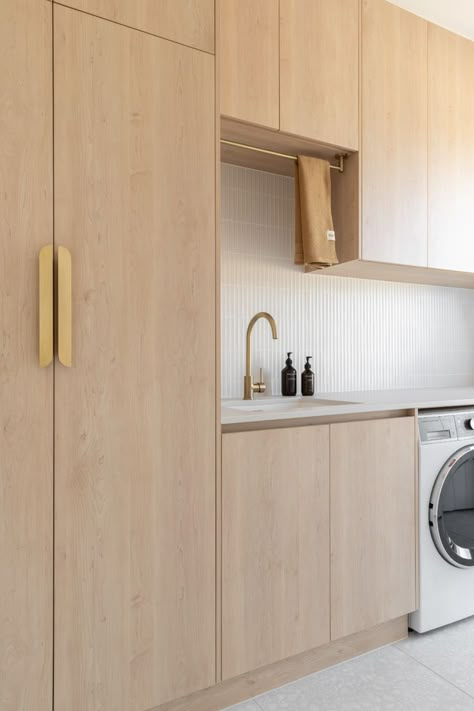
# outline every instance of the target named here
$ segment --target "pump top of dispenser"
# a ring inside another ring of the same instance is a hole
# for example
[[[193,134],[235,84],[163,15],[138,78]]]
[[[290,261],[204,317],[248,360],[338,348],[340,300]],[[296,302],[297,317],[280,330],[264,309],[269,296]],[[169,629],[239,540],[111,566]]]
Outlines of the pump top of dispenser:
[[[310,361],[312,358],[311,356],[307,356],[306,359],[305,370],[310,371],[311,369],[311,365]]]
[[[292,366],[292,360],[291,358],[292,352],[288,352],[287,355],[288,356],[286,361],[286,365],[289,367]]]

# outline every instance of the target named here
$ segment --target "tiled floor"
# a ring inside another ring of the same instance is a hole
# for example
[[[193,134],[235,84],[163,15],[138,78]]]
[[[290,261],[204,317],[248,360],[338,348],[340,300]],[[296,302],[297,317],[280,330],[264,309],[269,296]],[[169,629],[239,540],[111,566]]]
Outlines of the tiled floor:
[[[448,709],[452,711],[474,711],[474,617],[469,619],[423,635],[412,633],[408,639],[304,678],[298,681],[262,695],[248,702],[231,707],[232,711],[435,711]]]

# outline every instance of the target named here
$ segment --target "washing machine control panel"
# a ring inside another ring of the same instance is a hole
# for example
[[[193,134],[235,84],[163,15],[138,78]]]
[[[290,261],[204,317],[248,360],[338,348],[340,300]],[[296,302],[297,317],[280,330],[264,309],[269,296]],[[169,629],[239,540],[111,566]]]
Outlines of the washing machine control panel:
[[[474,411],[468,411],[464,412],[455,414],[457,432],[458,434],[458,439],[474,439]]]
[[[420,439],[423,444],[427,443],[454,440],[458,438],[454,414],[450,414],[436,413],[438,414],[422,415],[419,416],[419,421]]]
[[[453,409],[447,409],[443,411],[429,410],[419,412],[418,420],[421,444],[454,440],[474,440],[474,409]]]

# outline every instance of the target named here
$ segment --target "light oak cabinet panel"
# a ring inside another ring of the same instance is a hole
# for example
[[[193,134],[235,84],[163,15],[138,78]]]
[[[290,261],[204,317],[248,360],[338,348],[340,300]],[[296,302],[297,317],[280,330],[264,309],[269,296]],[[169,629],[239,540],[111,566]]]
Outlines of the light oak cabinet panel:
[[[331,425],[331,639],[338,639],[396,618],[414,610],[416,606],[416,498],[415,425],[413,417]]]
[[[279,129],[279,0],[219,0],[219,9],[220,113],[230,117],[275,129]]]
[[[474,42],[451,33],[439,27],[430,24],[428,33],[429,79],[429,203],[429,234],[428,266],[438,268],[474,272],[474,56]]]
[[[55,707],[72,711],[142,711],[215,683],[215,115],[214,56],[57,5],[55,9],[55,221],[57,242],[71,250],[73,282],[73,368],[56,368],[55,681]]]
[[[225,679],[313,648],[329,641],[329,430],[328,425],[290,429],[224,434],[222,440],[222,669]]]
[[[0,708],[4,711],[50,711],[52,706],[53,554],[53,369],[38,367],[38,253],[43,246],[53,241],[52,218],[52,37],[51,33],[52,5],[44,0],[1,0],[0,7],[0,303],[0,664]]]
[[[214,0],[55,0],[64,5],[134,28],[193,47],[212,53],[214,52]]]
[[[427,266],[427,22],[383,0],[362,0],[362,144],[361,148],[362,168],[362,256],[364,260],[420,266]]]
[[[358,103],[359,79],[359,0],[280,0],[281,23],[280,88],[280,127],[282,131],[299,135],[322,142],[356,150],[359,144]]]

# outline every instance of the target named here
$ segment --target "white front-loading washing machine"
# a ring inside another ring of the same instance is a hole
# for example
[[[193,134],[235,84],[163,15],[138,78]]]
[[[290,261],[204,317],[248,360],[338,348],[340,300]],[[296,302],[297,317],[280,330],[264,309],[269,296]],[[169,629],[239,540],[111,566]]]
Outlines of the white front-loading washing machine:
[[[409,626],[421,633],[459,620],[474,614],[474,407],[470,409],[447,409],[436,411],[421,411],[418,417],[419,433],[419,584],[420,590],[419,609],[409,616]]]

